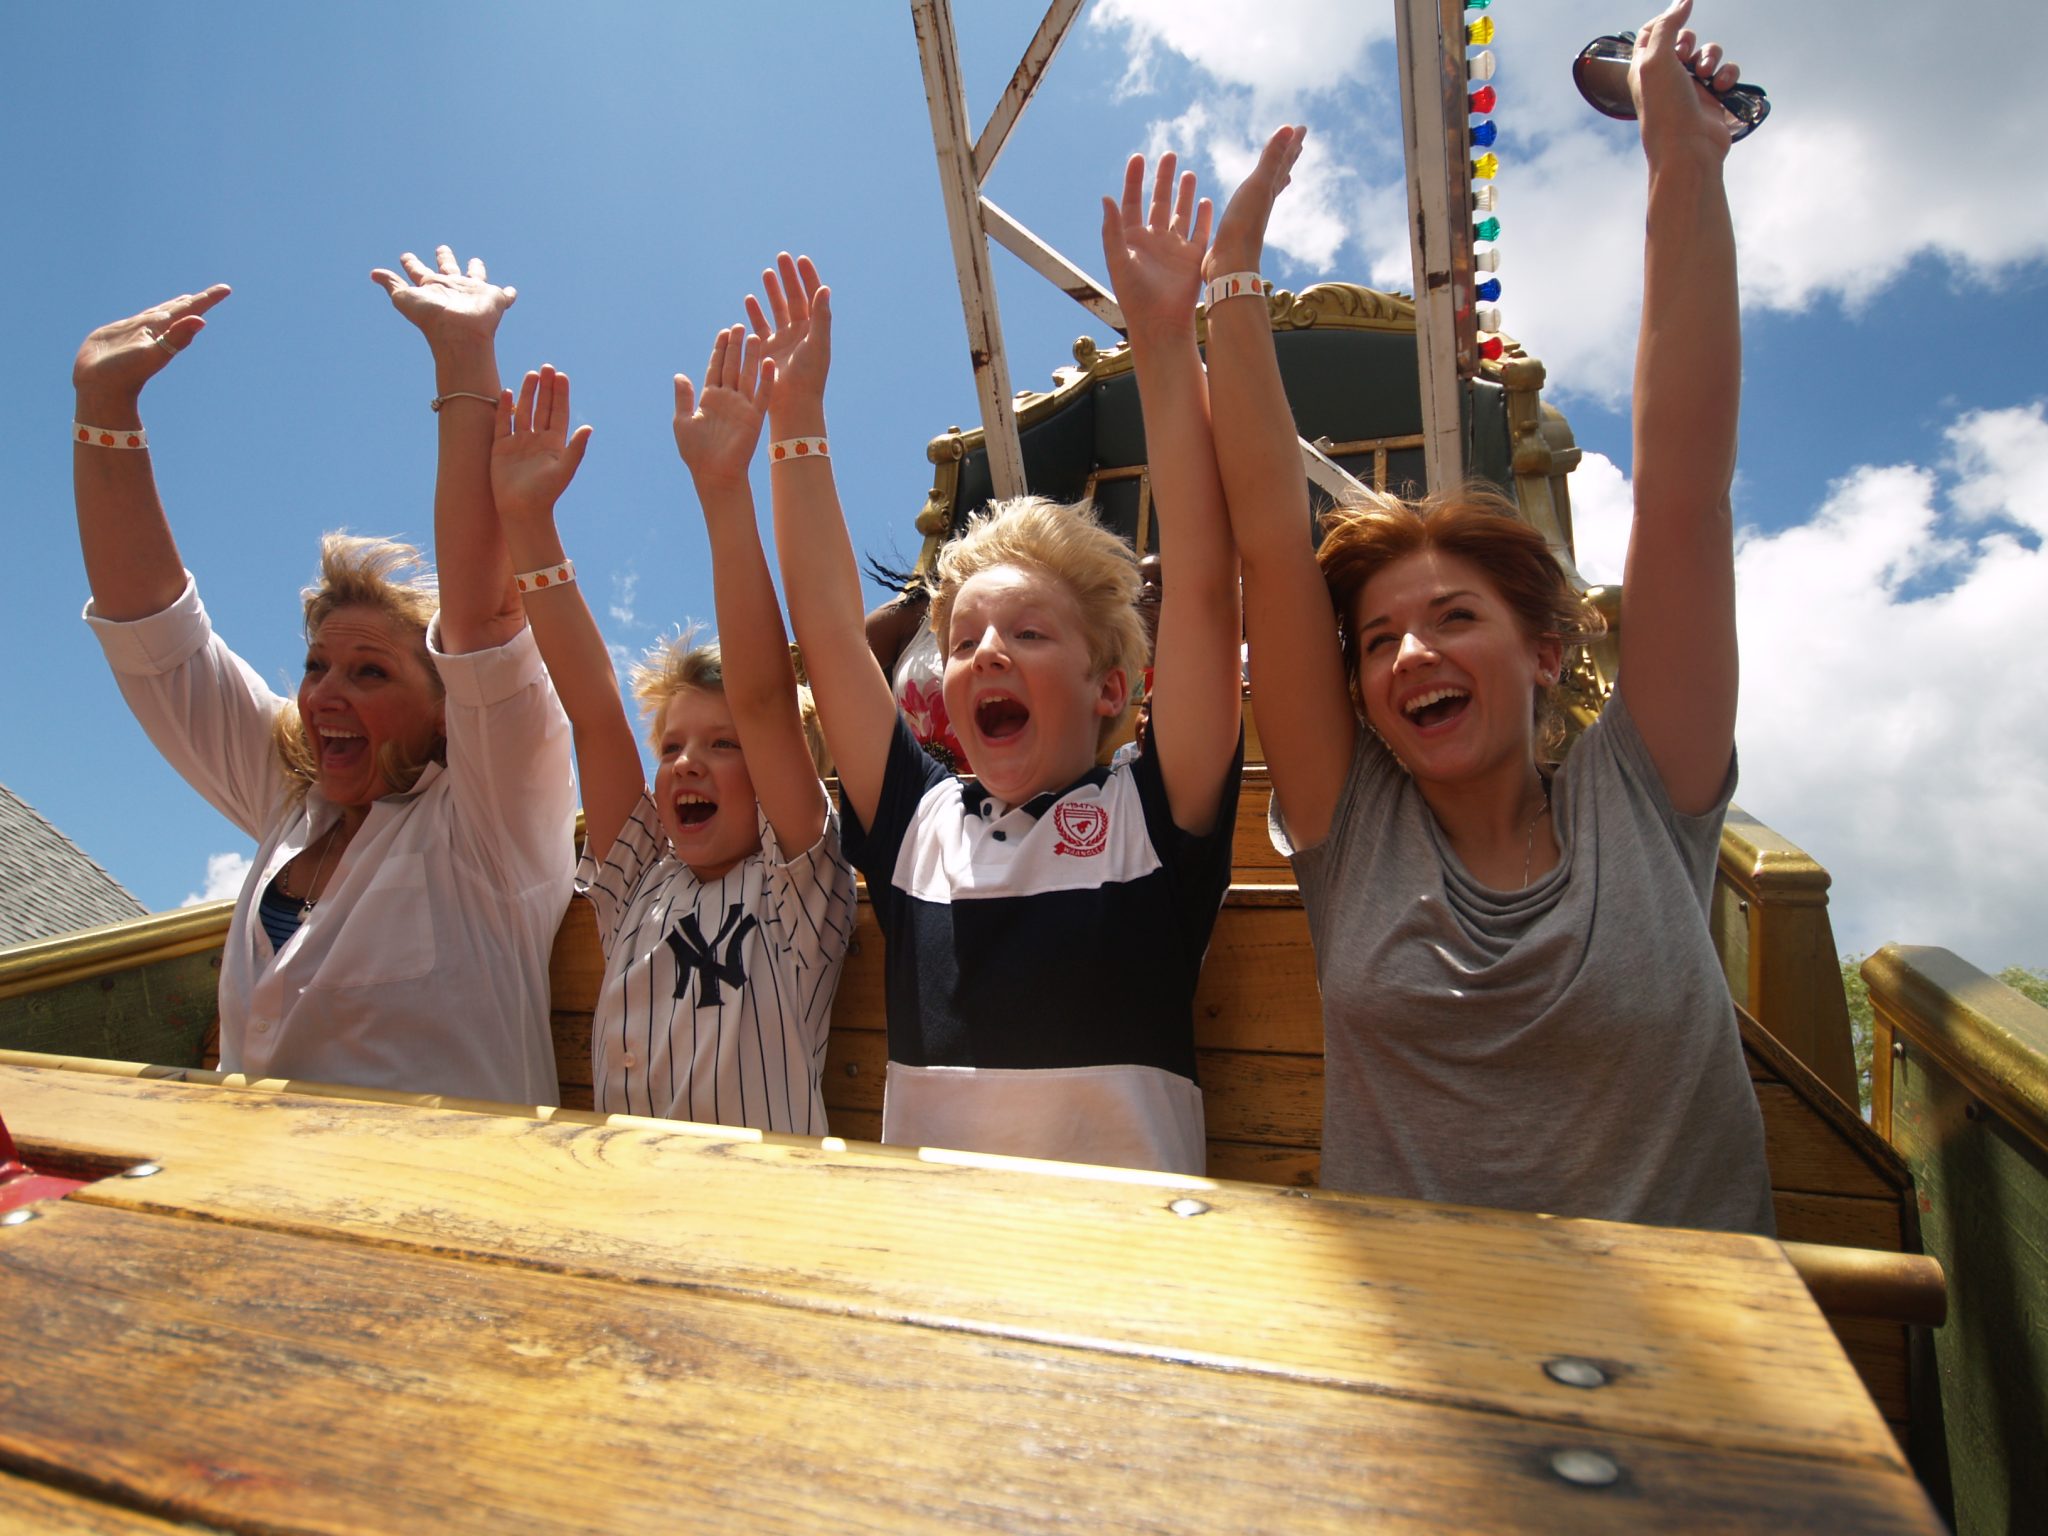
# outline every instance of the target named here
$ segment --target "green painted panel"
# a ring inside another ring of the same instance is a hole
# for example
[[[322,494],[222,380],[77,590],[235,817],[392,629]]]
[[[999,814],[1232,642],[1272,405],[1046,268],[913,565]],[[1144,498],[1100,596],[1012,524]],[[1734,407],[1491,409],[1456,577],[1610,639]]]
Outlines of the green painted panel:
[[[1917,1190],[1923,1250],[1941,1261],[1949,1278],[1949,1321],[1932,1335],[1955,1524],[1959,1536],[2043,1529],[2048,1520],[2048,1155],[1991,1115],[1920,1050],[1893,1061],[1893,1143],[1911,1165]]]
[[[170,959],[0,1001],[0,1049],[86,1056],[178,1066],[199,1066],[217,1017],[218,950]]]

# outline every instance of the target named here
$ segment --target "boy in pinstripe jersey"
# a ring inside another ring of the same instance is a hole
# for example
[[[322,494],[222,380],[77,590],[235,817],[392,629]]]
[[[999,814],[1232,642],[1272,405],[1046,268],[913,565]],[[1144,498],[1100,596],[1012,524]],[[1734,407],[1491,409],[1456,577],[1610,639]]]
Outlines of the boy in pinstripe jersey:
[[[568,379],[549,368],[527,375],[517,403],[505,392],[493,462],[493,491],[516,567],[547,572],[552,579],[525,594],[528,617],[572,724],[585,808],[586,842],[576,881],[594,905],[607,965],[592,1027],[595,1108],[809,1135],[828,1132],[819,1086],[832,1000],[852,929],[854,882],[820,776],[822,747],[805,721],[776,598],[759,540],[748,476],[773,370],[762,371],[760,344],[736,325],[716,338],[701,398],[688,378],[676,376],[674,437],[695,484],[711,537],[715,598],[724,643],[690,648],[685,637],[657,648],[633,675],[635,695],[648,710],[658,768],[649,790],[607,650],[563,556],[552,513],[582,457],[590,428],[569,434]]]

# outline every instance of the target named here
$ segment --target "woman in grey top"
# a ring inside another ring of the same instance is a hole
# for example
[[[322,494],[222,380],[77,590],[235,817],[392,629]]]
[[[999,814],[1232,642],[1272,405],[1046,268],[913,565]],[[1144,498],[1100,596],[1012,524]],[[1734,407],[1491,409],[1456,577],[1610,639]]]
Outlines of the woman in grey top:
[[[1213,298],[1209,351],[1216,448],[1243,567],[1253,686],[1273,780],[1276,840],[1293,857],[1316,943],[1326,1022],[1325,1185],[1385,1194],[1672,1225],[1772,1231],[1760,1117],[1705,915],[1721,821],[1733,789],[1737,666],[1730,501],[1740,379],[1734,240],[1721,174],[1729,135],[1710,89],[1734,84],[1738,71],[1684,28],[1691,0],[1681,0],[1643,29],[1631,73],[1649,172],[1645,297],[1634,390],[1634,519],[1628,556],[1620,683],[1604,714],[1555,772],[1544,761],[1546,697],[1589,620],[1539,537],[1490,496],[1456,488],[1417,504],[1376,496],[1326,517],[1320,551],[1302,536],[1311,519],[1263,306]],[[1301,147],[1302,130],[1283,128],[1224,214],[1204,275],[1214,280],[1255,270],[1269,212]]]

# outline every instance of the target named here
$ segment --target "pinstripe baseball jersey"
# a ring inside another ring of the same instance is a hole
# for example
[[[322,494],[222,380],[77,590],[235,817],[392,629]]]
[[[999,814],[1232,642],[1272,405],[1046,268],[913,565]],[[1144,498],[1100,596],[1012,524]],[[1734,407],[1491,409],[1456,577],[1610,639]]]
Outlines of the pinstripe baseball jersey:
[[[785,861],[758,806],[762,849],[707,884],[671,853],[651,796],[644,795],[601,862],[583,856],[576,884],[592,901],[607,965],[592,1028],[594,1102],[600,1113],[631,1113],[816,1136],[828,1133],[820,1085],[834,992],[852,932],[855,879],[840,846],[836,812],[814,846]]]
[[[1234,761],[1210,833],[1195,837],[1175,826],[1155,754],[1091,773],[1066,789],[1011,807],[931,761],[899,716],[872,829],[847,812],[846,851],[863,873],[884,935],[889,1047],[883,1140],[1199,1173],[1206,1151],[1193,1041],[1192,1003],[1203,957],[1229,878],[1239,770]]]

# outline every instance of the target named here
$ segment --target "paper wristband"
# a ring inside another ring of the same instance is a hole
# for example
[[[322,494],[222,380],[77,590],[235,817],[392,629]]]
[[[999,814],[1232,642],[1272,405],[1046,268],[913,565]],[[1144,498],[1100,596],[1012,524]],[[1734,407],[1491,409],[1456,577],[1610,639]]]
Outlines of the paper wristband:
[[[1222,275],[1208,283],[1205,291],[1206,305],[1211,307],[1227,299],[1240,296],[1253,296],[1264,297],[1266,289],[1258,272],[1242,271]]]
[[[829,448],[827,438],[820,437],[800,437],[776,441],[770,444],[771,462],[778,463],[812,457],[829,458]]]
[[[72,427],[74,441],[81,444],[106,448],[133,450],[145,449],[148,445],[147,433],[143,428],[121,429],[100,428],[74,422]]]
[[[515,575],[514,580],[518,591],[522,594],[555,586],[571,584],[576,579],[573,561],[565,559],[554,566]]]

